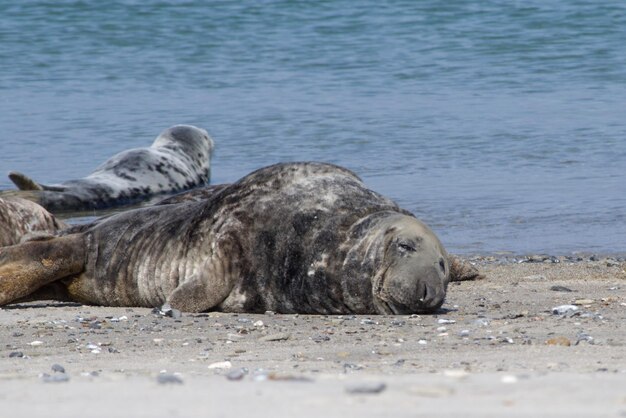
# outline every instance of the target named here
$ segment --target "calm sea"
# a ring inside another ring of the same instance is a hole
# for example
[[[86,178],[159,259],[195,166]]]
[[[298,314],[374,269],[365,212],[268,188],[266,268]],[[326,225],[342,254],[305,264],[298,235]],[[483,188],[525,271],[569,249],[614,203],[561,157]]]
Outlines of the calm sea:
[[[450,251],[465,254],[498,252],[567,254],[573,252],[622,253],[626,251],[626,1],[529,0],[425,1],[61,1],[0,1],[0,189],[13,188],[5,173],[16,169],[48,184],[85,175],[107,158],[123,149],[149,145],[160,130],[177,123],[191,123],[207,129],[218,145],[213,161],[213,183],[230,182],[259,167],[280,161],[313,160],[333,162],[354,170],[374,189],[393,198],[431,225]]]

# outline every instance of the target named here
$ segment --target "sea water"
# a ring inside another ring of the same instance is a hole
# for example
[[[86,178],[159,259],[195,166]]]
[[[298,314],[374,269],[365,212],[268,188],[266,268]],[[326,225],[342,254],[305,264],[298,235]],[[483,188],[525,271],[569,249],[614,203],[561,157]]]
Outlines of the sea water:
[[[162,129],[181,122],[206,128],[218,145],[213,158],[213,183],[232,182],[256,168],[282,161],[317,160],[344,165],[359,174],[368,186],[394,199],[432,226],[450,252],[465,254],[500,252],[565,254],[573,252],[624,253],[626,247],[626,1],[565,0],[397,1],[68,1],[0,0],[0,190],[14,188],[5,174],[11,170],[24,172],[42,183],[53,183],[86,175],[107,158],[124,149],[149,145]]]

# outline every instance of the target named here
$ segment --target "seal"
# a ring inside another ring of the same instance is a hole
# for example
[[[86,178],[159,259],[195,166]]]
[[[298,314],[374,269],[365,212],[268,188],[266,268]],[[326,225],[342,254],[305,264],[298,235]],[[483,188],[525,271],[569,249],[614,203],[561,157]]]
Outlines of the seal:
[[[38,292],[54,284],[56,296],[83,303],[110,306],[161,306],[164,302],[181,311],[265,312],[328,314],[402,314],[434,312],[443,304],[450,275],[448,254],[434,233],[424,224],[391,200],[367,188],[353,172],[337,166],[319,163],[288,163],[263,168],[230,185],[220,188],[206,199],[134,209],[98,220],[94,224],[69,229],[51,240],[30,242],[0,249],[0,305],[38,297]]]
[[[8,198],[4,198],[0,197],[0,247],[14,245],[26,240],[44,236],[50,236],[67,227],[65,223],[57,219],[43,208],[32,201],[16,197]]]
[[[214,143],[205,130],[189,125],[176,125],[165,130],[156,138],[150,147],[125,150],[109,159],[84,178],[66,181],[56,185],[42,185],[21,173],[11,172],[9,177],[19,189],[32,191],[27,198],[34,198],[37,203],[52,212],[91,210],[103,209],[137,203],[155,195],[174,193],[207,184],[210,178],[210,160]]]

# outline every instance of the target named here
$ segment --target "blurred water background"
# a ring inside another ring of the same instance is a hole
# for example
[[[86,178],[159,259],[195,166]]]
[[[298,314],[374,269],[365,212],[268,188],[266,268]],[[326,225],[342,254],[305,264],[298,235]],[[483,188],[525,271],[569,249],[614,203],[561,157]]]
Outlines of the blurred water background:
[[[86,175],[105,159],[124,149],[149,145],[162,128],[184,122],[206,128],[218,144],[213,160],[213,183],[232,182],[255,168],[281,161],[314,160],[337,163],[356,171],[370,187],[393,198],[431,225],[451,253],[486,254],[499,252],[568,254],[573,252],[624,253],[626,244],[626,1],[529,0],[317,1],[16,1],[0,0],[0,190],[14,188],[5,174],[10,170],[21,171],[46,184]]]

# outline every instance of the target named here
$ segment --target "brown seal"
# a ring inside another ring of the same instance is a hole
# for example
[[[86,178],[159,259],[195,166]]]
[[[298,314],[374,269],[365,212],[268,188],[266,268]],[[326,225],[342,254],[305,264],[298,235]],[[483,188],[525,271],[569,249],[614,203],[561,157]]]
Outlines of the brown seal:
[[[38,297],[34,293],[51,285],[61,289],[67,299],[91,304],[121,306],[159,306],[167,301],[172,307],[185,311],[262,312],[266,311],[312,313],[404,314],[436,311],[443,304],[450,275],[448,255],[436,236],[427,226],[389,199],[365,187],[358,177],[344,168],[322,163],[293,163],[275,165],[254,172],[235,183],[222,187],[203,200],[141,208],[114,215],[89,225],[70,229],[60,237],[0,249],[0,304],[7,304],[23,298]]]

